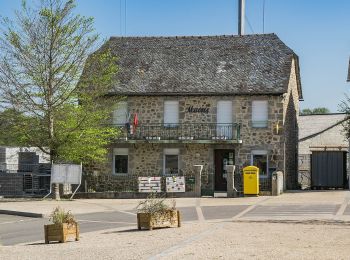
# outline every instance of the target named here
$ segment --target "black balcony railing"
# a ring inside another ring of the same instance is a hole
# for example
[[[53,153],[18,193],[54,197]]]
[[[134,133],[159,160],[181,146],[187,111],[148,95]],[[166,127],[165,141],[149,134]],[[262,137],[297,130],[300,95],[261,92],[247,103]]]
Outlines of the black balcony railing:
[[[141,124],[136,127],[125,125],[123,126],[119,125],[115,125],[116,127],[120,127],[122,131],[121,139],[130,140],[136,140],[157,141],[168,140],[188,142],[203,141],[240,141],[240,124],[236,123],[230,124],[202,123],[193,123],[187,124]]]

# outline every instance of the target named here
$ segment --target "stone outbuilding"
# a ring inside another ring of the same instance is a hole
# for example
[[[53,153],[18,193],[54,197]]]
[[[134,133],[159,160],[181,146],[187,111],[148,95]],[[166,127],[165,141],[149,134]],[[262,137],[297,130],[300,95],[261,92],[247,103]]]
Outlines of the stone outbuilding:
[[[340,113],[332,113],[334,114],[304,115],[299,116],[299,182],[302,188],[309,188],[312,184],[312,158],[317,159],[316,156],[327,156],[322,158],[323,161],[328,160],[327,164],[332,168],[332,158],[327,157],[330,155],[336,154],[340,155],[342,161],[341,164],[343,165],[347,165],[347,152],[349,148],[349,144],[346,137],[343,125],[346,119],[346,114]],[[318,174],[317,173],[314,168],[314,174]],[[345,166],[344,171],[348,168]],[[313,164],[316,168],[317,165]]]
[[[109,162],[101,173],[122,176],[133,174],[153,176],[191,175],[194,165],[204,165],[203,171],[214,175],[212,186],[213,191],[226,191],[227,165],[235,165],[237,174],[242,173],[242,168],[249,165],[257,165],[260,169],[260,179],[267,179],[271,177],[271,173],[277,170],[285,173],[285,186],[289,189],[297,188],[298,156],[298,120],[299,102],[302,98],[298,56],[274,34],[261,34],[259,35],[228,36],[160,37],[113,37],[101,48],[109,48],[118,59],[119,72],[110,94],[126,97],[124,101],[118,104],[113,115],[113,124],[123,130],[123,135],[117,139],[110,149]]]

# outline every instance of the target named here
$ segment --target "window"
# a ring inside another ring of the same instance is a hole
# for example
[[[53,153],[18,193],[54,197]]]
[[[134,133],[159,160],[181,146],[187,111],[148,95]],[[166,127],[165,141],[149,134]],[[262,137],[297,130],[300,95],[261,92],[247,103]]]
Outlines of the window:
[[[116,125],[124,126],[129,120],[128,115],[128,111],[127,102],[123,101],[121,101],[116,105],[116,109],[113,112],[113,124]]]
[[[179,102],[177,101],[165,101],[164,104],[164,126],[169,127],[177,126],[179,122]]]
[[[127,174],[128,172],[128,149],[126,148],[115,148],[113,151],[113,173],[116,174]]]
[[[163,171],[165,175],[175,175],[179,174],[179,149],[164,149],[164,167]]]
[[[259,175],[263,177],[267,177],[268,175],[268,156],[267,151],[263,150],[253,150],[251,156],[251,165],[253,165],[259,168]]]
[[[266,128],[268,125],[268,102],[266,101],[253,101],[252,104],[252,126],[258,128]]]

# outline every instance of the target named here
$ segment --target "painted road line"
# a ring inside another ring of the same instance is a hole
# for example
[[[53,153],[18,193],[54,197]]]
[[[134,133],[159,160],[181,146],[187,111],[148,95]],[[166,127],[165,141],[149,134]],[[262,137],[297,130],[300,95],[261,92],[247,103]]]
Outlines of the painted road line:
[[[233,217],[232,220],[234,220],[234,221],[238,219],[247,213],[253,210],[254,209],[260,204],[270,199],[270,198],[267,197],[250,206],[238,214]]]
[[[137,214],[132,212],[124,211],[117,210],[116,212],[118,212],[131,215],[136,216]]]
[[[112,224],[135,224],[135,222],[121,222],[107,221],[103,221],[91,220],[77,219],[78,222],[82,222],[97,223]]]
[[[227,222],[223,223],[220,223],[205,231],[203,231],[197,234],[192,236],[185,240],[184,240],[177,244],[157,254],[148,258],[148,260],[154,260],[159,259],[164,257],[165,258],[177,250],[184,248],[192,243],[196,241],[198,241],[210,235],[223,228],[227,223]]]
[[[349,194],[349,193],[345,196],[344,200],[339,209],[335,215],[335,218],[337,218],[343,215],[348,205],[350,199]]]
[[[202,210],[200,206],[200,199],[197,198],[196,201],[196,210],[198,218],[199,223],[200,222],[204,222],[205,220]]]

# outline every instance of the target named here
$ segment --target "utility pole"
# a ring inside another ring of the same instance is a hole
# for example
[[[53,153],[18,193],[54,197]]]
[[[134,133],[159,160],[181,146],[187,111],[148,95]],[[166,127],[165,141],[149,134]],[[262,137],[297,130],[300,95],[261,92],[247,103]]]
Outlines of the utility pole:
[[[240,36],[244,35],[245,21],[245,0],[238,0],[238,35]]]

